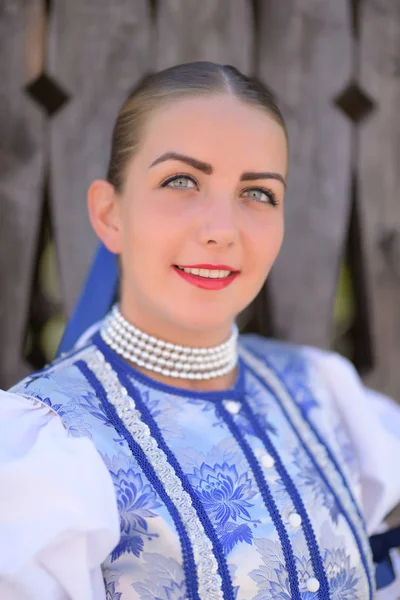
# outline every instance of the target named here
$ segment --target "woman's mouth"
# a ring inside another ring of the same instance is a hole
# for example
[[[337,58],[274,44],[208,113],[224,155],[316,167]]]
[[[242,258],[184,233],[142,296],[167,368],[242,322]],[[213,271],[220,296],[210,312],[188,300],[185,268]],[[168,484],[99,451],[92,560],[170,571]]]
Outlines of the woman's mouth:
[[[223,289],[233,282],[239,274],[239,271],[223,265],[202,265],[190,267],[175,265],[173,265],[173,268],[177,274],[189,283],[203,289],[214,290]]]

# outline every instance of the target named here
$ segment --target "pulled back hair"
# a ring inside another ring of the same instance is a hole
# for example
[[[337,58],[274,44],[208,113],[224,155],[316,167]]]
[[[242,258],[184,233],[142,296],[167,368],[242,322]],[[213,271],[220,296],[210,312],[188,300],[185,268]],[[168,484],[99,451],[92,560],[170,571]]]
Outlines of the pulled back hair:
[[[264,111],[272,118],[281,125],[287,138],[287,131],[283,116],[275,101],[273,94],[267,87],[255,78],[248,77],[231,65],[222,65],[210,62],[192,62],[179,65],[145,76],[133,90],[122,106],[117,117],[112,136],[110,159],[107,174],[107,179],[118,193],[122,193],[127,165],[138,149],[144,127],[155,111],[168,103],[185,98],[229,94],[246,103]]]

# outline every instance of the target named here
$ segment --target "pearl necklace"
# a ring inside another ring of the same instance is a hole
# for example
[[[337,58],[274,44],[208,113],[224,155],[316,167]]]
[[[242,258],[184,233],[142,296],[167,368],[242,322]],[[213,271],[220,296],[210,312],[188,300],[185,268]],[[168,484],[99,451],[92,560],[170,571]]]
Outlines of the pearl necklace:
[[[136,328],[125,319],[116,304],[105,319],[100,331],[100,335],[107,345],[125,359],[141,367],[167,377],[197,380],[203,380],[222,376],[235,368],[238,358],[237,346],[238,330],[235,323],[230,338],[225,342],[216,347],[200,348],[176,345],[154,337]]]

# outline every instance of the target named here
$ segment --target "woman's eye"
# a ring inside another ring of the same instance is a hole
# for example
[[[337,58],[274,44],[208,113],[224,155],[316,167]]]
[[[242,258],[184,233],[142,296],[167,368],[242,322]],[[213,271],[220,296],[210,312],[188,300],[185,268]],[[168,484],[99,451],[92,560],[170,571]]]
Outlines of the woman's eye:
[[[269,190],[262,188],[250,188],[244,191],[248,198],[255,200],[262,203],[268,203],[273,205],[277,205],[277,201],[275,195]]]
[[[162,187],[170,187],[176,189],[191,189],[196,187],[196,181],[192,178],[188,176],[182,175],[178,175],[171,177],[162,183]]]

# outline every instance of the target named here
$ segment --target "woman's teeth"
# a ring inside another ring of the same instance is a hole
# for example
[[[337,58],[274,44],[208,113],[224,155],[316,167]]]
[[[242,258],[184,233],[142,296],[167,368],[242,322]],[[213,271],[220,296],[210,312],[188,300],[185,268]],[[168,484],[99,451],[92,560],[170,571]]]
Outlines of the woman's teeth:
[[[206,269],[190,268],[185,268],[177,266],[177,268],[187,273],[198,276],[206,278],[225,278],[229,276],[232,272],[227,270]]]

